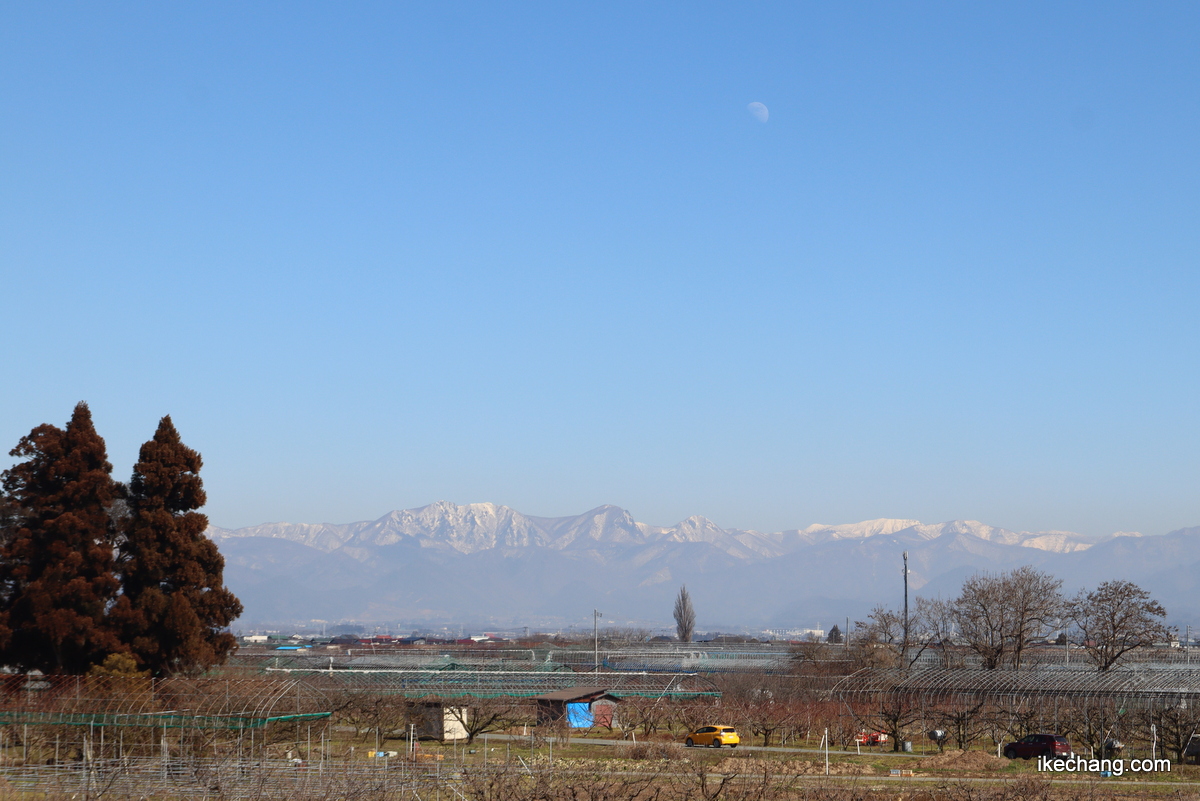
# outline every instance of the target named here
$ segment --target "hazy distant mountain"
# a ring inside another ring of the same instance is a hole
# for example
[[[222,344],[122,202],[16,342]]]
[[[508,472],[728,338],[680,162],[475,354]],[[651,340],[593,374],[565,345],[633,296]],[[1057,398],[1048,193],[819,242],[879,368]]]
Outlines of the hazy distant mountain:
[[[634,521],[627,511],[607,504],[577,516],[554,518],[530,517],[508,507],[487,503],[460,505],[441,501],[416,509],[391,512],[377,520],[338,525],[320,524],[270,523],[233,530],[210,527],[209,533],[215,540],[246,537],[284,539],[326,551],[348,547],[365,549],[411,541],[423,547],[468,554],[499,547],[542,547],[564,550],[614,545],[646,545],[657,542],[703,542],[742,558],[778,556],[804,546],[839,540],[886,536],[935,539],[949,532],[968,534],[988,541],[1058,552],[1082,551],[1094,543],[1083,536],[1067,532],[1012,532],[969,520],[923,526],[919,521],[884,519],[832,526],[817,524],[801,530],[764,534],[750,530],[722,529],[702,516],[693,516],[671,527],[657,527]]]
[[[956,593],[962,579],[976,572],[1032,564],[1062,577],[1069,592],[1107,578],[1129,578],[1154,591],[1173,613],[1192,614],[1190,579],[1200,528],[1154,537],[1123,533],[1097,540],[1069,532],[1013,532],[970,520],[928,525],[912,520],[883,519],[770,533],[722,528],[698,515],[666,528],[636,522],[626,510],[607,505],[573,517],[530,517],[503,505],[437,503],[416,509],[392,512],[376,520],[337,525],[273,523],[233,530],[208,529],[227,559],[226,580],[246,605],[245,621],[326,619],[433,621],[489,620],[498,625],[558,620],[565,624],[588,618],[593,608],[604,608],[607,620],[669,624],[672,599],[680,584],[689,584],[702,626],[806,626],[862,616],[876,603],[895,605],[901,601],[900,553],[909,551],[912,592],[930,595]]]

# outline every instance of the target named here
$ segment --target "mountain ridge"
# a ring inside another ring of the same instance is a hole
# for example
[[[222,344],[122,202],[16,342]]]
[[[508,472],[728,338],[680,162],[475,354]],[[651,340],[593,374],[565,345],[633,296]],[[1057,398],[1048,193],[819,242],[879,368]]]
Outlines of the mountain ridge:
[[[635,521],[628,511],[613,505],[602,505],[579,515],[559,517],[528,516],[510,507],[490,503],[454,504],[443,500],[413,509],[391,511],[377,519],[344,524],[265,523],[233,530],[210,526],[207,534],[216,541],[246,537],[282,538],[330,552],[346,546],[377,547],[411,539],[426,547],[451,550],[465,554],[498,547],[546,547],[564,551],[581,545],[648,544],[659,541],[706,542],[741,558],[778,556],[800,547],[835,540],[888,536],[930,540],[952,533],[967,533],[985,540],[1061,553],[1086,550],[1098,540],[1067,531],[1015,532],[967,519],[927,525],[915,520],[882,518],[849,524],[811,524],[807,528],[765,533],[749,529],[723,529],[702,515],[693,515],[671,526],[656,526]],[[1114,536],[1142,536],[1136,533],[1117,532]]]
[[[247,621],[290,621],[316,619],[403,620],[419,623],[473,620],[498,625],[561,625],[588,618],[594,608],[606,609],[606,620],[652,620],[668,626],[673,598],[681,584],[688,585],[704,627],[809,626],[821,620],[863,619],[875,604],[901,605],[901,554],[908,551],[912,594],[951,597],[971,574],[1031,565],[1061,578],[1068,594],[1110,578],[1163,584],[1162,602],[1175,612],[1200,618],[1200,602],[1191,597],[1192,553],[1200,552],[1200,527],[1155,537],[1119,532],[1099,539],[1068,532],[1017,532],[966,519],[928,525],[915,520],[883,518],[849,524],[816,524],[774,533],[722,527],[697,514],[668,527],[637,522],[627,510],[608,504],[571,517],[538,517],[498,504],[455,504],[443,501],[410,510],[396,510],[376,519],[344,524],[270,523],[233,530],[208,528],[226,559],[226,584],[244,601]],[[797,622],[798,609],[809,617]]]

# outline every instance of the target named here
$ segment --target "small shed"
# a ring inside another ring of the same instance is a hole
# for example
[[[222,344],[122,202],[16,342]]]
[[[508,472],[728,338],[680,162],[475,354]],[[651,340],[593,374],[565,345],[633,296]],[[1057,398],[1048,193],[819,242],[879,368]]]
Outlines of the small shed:
[[[617,719],[616,709],[619,699],[608,692],[606,687],[574,687],[532,697],[537,705],[537,723],[551,723],[565,718],[571,728],[589,728],[595,725],[610,727],[616,725]]]
[[[443,742],[447,741],[469,739],[465,725],[469,719],[469,708],[461,706],[455,706],[435,700],[418,701],[412,708],[413,718],[417,736],[433,738]]]

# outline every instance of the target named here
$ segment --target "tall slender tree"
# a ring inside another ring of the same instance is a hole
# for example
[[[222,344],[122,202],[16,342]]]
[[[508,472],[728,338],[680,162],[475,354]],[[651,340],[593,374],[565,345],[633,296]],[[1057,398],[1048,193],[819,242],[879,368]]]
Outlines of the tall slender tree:
[[[675,602],[673,614],[676,624],[678,641],[683,642],[690,642],[695,629],[695,612],[686,585],[682,585]]]
[[[0,663],[26,670],[80,673],[120,647],[105,625],[105,612],[119,589],[113,570],[114,524],[110,513],[121,490],[112,479],[103,439],[96,433],[87,403],[78,403],[65,430],[49,424],[38,425],[9,454],[24,460],[2,473],[3,537],[0,543]]]
[[[237,643],[225,629],[243,611],[240,602],[223,584],[224,561],[213,542],[204,535],[208,518],[195,510],[205,505],[206,497],[199,474],[201,455],[183,444],[169,416],[162,418],[153,439],[142,445],[129,487],[123,540],[120,546],[118,564],[123,592],[109,615],[114,629],[142,666],[157,675],[200,670],[222,663]]]

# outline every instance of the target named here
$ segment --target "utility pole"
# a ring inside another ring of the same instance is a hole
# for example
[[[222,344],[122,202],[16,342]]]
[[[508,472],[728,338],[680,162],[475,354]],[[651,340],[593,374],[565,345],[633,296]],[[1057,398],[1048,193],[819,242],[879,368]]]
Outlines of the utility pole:
[[[594,609],[593,613],[594,621],[594,671],[599,672],[598,647],[598,621],[604,614]]]
[[[908,586],[908,552],[904,550],[903,555],[904,608],[903,611],[903,626],[902,659],[903,667],[908,668],[907,657],[907,652],[909,641],[909,609]]]

